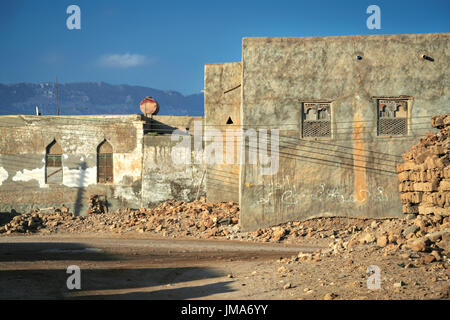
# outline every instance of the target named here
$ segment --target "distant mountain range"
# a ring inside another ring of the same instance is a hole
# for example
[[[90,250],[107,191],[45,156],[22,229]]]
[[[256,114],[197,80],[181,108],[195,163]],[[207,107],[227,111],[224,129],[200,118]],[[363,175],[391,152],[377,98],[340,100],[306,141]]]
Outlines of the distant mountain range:
[[[153,97],[160,105],[159,115],[177,115],[204,116],[204,102],[202,93],[185,96],[175,91],[165,91],[141,86],[119,85],[113,85],[102,82],[97,83],[89,82],[82,82],[78,83],[72,83],[58,84],[58,92],[60,104],[60,115],[117,114],[133,114],[140,113],[139,106],[140,101],[147,96]],[[17,114],[35,114],[35,108],[37,105],[42,115],[53,115],[57,113],[55,83],[18,83],[16,84],[0,84],[0,115]]]

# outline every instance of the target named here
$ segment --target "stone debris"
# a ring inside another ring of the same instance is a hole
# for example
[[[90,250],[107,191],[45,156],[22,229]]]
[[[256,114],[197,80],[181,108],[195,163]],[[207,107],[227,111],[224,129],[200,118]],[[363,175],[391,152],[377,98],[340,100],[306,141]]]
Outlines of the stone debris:
[[[323,299],[326,300],[333,300],[338,296],[334,293],[327,293],[324,297]]]
[[[87,212],[88,216],[90,214],[101,214],[105,213],[105,206],[103,202],[98,195],[91,195],[89,199],[89,208]]]
[[[42,213],[38,208],[35,212],[14,216],[10,222],[0,227],[0,233],[10,234],[15,233],[33,233],[45,228],[50,227],[48,228],[54,227],[77,218],[72,214],[67,212],[63,212],[64,208],[62,206],[63,210],[59,209],[55,209],[49,213]]]
[[[292,284],[290,283],[288,283],[284,285],[283,288],[284,290],[291,289],[292,288]]]
[[[411,150],[403,155],[404,163],[397,165],[398,176],[399,180],[399,190],[403,204],[403,213],[408,214],[430,215],[428,214],[450,216],[450,114],[438,116],[432,117],[431,125],[441,131],[436,134],[430,134],[426,137],[420,140],[419,144],[411,148]]]
[[[203,200],[191,202],[173,201],[167,201],[152,209],[147,209],[143,208],[128,213],[128,217],[119,228],[123,229],[130,229],[134,228],[141,232],[147,232],[162,233],[167,235],[186,236],[191,236],[205,238],[226,236],[231,233],[233,228],[238,222],[239,209],[236,203],[232,202],[210,203]]]
[[[239,209],[236,203],[231,202],[215,203],[208,203],[204,199],[192,202],[172,201],[163,202],[155,208],[127,209],[106,213],[100,200],[95,195],[90,198],[90,207],[88,216],[75,216],[63,207],[44,213],[37,211],[16,216],[8,223],[0,228],[0,233],[26,233],[43,232],[47,233],[62,232],[113,232],[124,233],[128,232],[151,233],[174,237],[187,236],[205,238],[226,236],[233,232],[238,233]]]

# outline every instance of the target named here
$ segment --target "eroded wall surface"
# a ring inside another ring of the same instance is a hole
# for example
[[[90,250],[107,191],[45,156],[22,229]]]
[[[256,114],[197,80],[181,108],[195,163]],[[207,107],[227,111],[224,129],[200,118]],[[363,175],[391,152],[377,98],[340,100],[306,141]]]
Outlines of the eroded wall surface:
[[[9,211],[13,209],[19,212],[27,211],[37,208],[66,205],[74,213],[84,215],[87,209],[89,195],[96,194],[105,196],[111,209],[119,207],[140,207],[143,144],[143,122],[138,115],[122,116],[6,116],[0,117],[0,134],[1,138],[0,151],[0,211]],[[62,182],[57,184],[46,184],[45,162],[46,147],[55,140],[62,147],[62,159],[63,175]],[[97,183],[97,148],[105,139],[113,146],[114,183],[102,184]]]
[[[242,64],[239,62],[231,63],[209,64],[205,66],[205,130],[210,130],[211,134],[209,140],[204,143],[207,145],[216,139],[222,140],[222,156],[216,162],[208,165],[206,179],[207,199],[212,202],[225,201],[239,202],[239,151],[241,139],[241,117],[240,113],[241,97]]]
[[[280,137],[279,170],[275,175],[262,175],[259,165],[244,164],[241,168],[240,199],[242,227],[247,230],[277,224],[288,221],[328,215],[378,217],[402,216],[402,212],[395,167],[402,160],[401,155],[417,142],[418,137],[435,130],[428,124],[431,116],[449,111],[449,96],[450,34],[356,36],[309,38],[243,38],[242,85],[242,125],[247,128],[278,128]],[[381,97],[402,97],[408,100],[408,134],[404,136],[377,136],[377,99]],[[325,101],[331,103],[331,138],[302,138],[302,102]],[[423,55],[430,57],[435,61],[424,59]]]
[[[194,137],[188,134],[177,138],[170,135],[148,135],[144,137],[144,146],[142,182],[142,206],[147,207],[152,207],[163,201],[169,200],[192,201],[201,196],[205,196],[205,182],[204,184],[205,166],[200,162],[195,164],[194,153]],[[199,140],[201,144],[201,136]],[[183,144],[184,141],[188,142]]]

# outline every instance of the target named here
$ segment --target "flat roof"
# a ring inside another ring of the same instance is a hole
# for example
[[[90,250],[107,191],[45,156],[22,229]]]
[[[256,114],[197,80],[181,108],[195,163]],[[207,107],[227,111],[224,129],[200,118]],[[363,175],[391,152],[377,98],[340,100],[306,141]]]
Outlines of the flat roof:
[[[359,35],[351,35],[329,36],[318,36],[310,37],[312,36],[300,37],[243,37],[242,40],[245,41],[280,41],[319,40],[343,40],[368,39],[385,38],[389,39],[410,38],[446,38],[450,37],[450,32],[444,33],[428,33],[406,34],[381,34]]]

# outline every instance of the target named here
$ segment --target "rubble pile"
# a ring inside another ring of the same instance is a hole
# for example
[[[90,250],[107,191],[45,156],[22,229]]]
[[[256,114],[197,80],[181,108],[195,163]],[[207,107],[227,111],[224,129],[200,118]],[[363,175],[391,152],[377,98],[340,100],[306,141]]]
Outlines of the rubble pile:
[[[134,228],[139,232],[150,232],[161,233],[164,235],[176,234],[178,235],[204,237],[224,236],[228,235],[235,225],[234,230],[237,230],[239,208],[237,204],[233,202],[210,203],[203,200],[193,202],[171,201],[164,202],[155,208],[149,209],[142,208],[139,210],[128,213],[128,217],[121,226],[117,225],[116,228],[125,229]]]
[[[89,199],[89,208],[87,212],[89,214],[101,214],[105,213],[105,207],[100,199],[101,198],[97,195],[91,195]]]
[[[450,217],[429,215],[425,216],[420,215],[413,219],[382,219],[384,220],[332,217],[318,218],[300,222],[289,222],[275,227],[260,229],[248,235],[248,239],[256,241],[297,243],[305,239],[311,244],[317,244],[319,239],[328,240],[333,253],[340,253],[354,248],[361,245],[372,245],[389,250],[403,249],[411,249],[418,252],[429,252],[436,251],[450,256],[450,240],[449,236],[450,226]]]
[[[55,227],[62,224],[72,220],[77,219],[72,213],[64,212],[60,209],[56,209],[53,211],[48,213],[44,213],[37,210],[35,212],[18,215],[12,218],[10,222],[3,226],[0,226],[0,233],[10,234],[15,233],[33,233],[45,228]]]
[[[316,218],[304,221],[295,221],[268,228],[259,229],[249,235],[251,239],[267,242],[278,242],[282,241],[289,242],[295,242],[303,238],[312,240],[319,239],[335,239],[347,237],[361,230],[370,223],[369,219],[344,218],[334,217],[324,217],[322,218]]]
[[[399,186],[399,190],[403,204],[403,213],[408,214],[431,215],[429,214],[450,216],[450,114],[432,117],[432,126],[441,130],[436,134],[430,134],[425,138],[421,139],[418,145],[412,147],[411,150],[403,155],[404,163],[397,166],[398,176],[400,182]]]
[[[64,206],[47,213],[37,212],[23,214],[15,217],[7,224],[0,228],[0,233],[32,233],[38,231],[44,233],[67,232],[71,233],[96,232],[106,232],[125,233],[129,232],[150,233],[173,237],[190,236],[201,238],[221,237],[238,232],[239,208],[237,204],[233,202],[212,203],[206,202],[204,198],[198,201],[191,202],[173,201],[164,202],[155,208],[125,209],[104,213],[104,209],[97,197],[93,196],[90,203],[92,204],[89,214],[85,216],[75,216]]]

